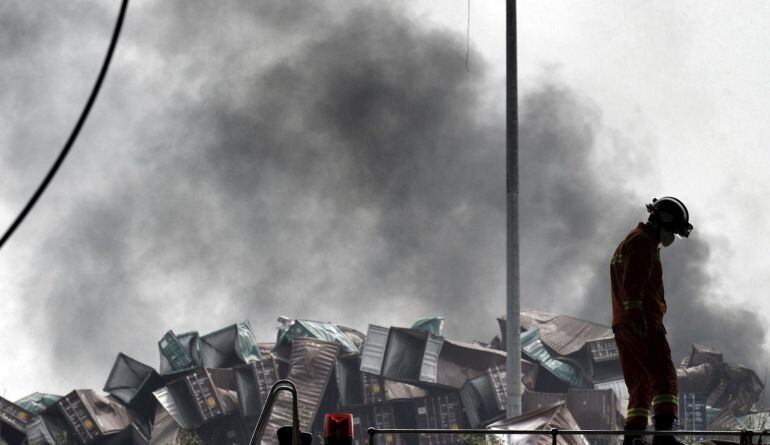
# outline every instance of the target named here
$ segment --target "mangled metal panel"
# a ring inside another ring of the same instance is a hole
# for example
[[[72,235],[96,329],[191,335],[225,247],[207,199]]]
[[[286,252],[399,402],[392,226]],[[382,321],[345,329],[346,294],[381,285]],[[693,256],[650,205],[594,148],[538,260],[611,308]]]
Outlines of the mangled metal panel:
[[[172,382],[167,386],[158,390],[153,393],[157,400],[179,425],[186,429],[192,429],[235,412],[238,408],[237,395],[234,391],[216,386],[208,370],[200,369],[193,373]]]
[[[57,402],[56,406],[77,436],[81,443],[88,444],[109,435],[125,430],[131,423],[130,415],[124,406],[112,400],[97,394],[92,390],[76,390],[65,396]]]
[[[444,340],[429,333],[405,328],[384,328],[370,324],[363,350],[360,371],[382,376],[387,379],[409,383],[437,383],[437,373],[440,367],[438,363]]]
[[[240,414],[243,416],[258,416],[261,412],[271,387],[278,379],[278,373],[275,358],[269,357],[256,362],[250,363],[233,368],[236,389],[238,396]]]
[[[464,386],[467,380],[486,374],[488,369],[506,365],[506,354],[500,351],[484,347],[476,344],[454,341],[444,340],[439,354],[436,380],[421,380],[427,383],[434,383],[441,386],[459,390]]]
[[[347,327],[338,325],[339,330],[343,332],[352,342],[355,346],[357,350],[356,356],[362,349],[366,336],[361,332],[352,328]]]
[[[417,427],[424,429],[459,429],[468,427],[468,422],[465,416],[460,398],[456,392],[447,392],[440,395],[433,395],[416,400],[416,411]],[[419,441],[420,445],[455,445],[465,442],[460,435],[434,434],[419,434]]]
[[[618,412],[617,414],[618,402],[615,393],[610,389],[599,390],[593,389],[570,389],[566,395],[567,406],[581,429],[608,430],[615,430],[619,428],[618,423]],[[592,444],[599,444],[608,445],[612,442],[612,438],[608,436],[586,436]]]
[[[688,367],[697,366],[706,363],[711,363],[718,368],[723,364],[723,354],[719,351],[713,348],[706,346],[693,343],[691,350],[691,354],[687,363]]]
[[[719,370],[715,368],[714,364],[710,362],[706,362],[699,365],[685,368],[677,368],[676,370],[678,383],[680,391],[685,392],[689,392],[708,393],[718,385],[720,381]]]
[[[443,336],[444,318],[440,317],[430,317],[418,319],[412,326],[412,329],[418,330],[430,333],[434,335],[439,337]]]
[[[334,371],[340,347],[337,343],[329,342],[312,338],[297,337],[292,340],[292,351],[288,379],[292,380],[297,387],[300,423],[302,430],[308,431],[314,422],[316,415]],[[282,396],[276,400],[270,420],[262,438],[263,442],[275,443],[276,432],[279,427],[292,424],[292,406],[290,398]]]
[[[707,404],[713,407],[724,409],[729,409],[736,413],[742,414],[748,412],[759,399],[764,387],[763,383],[754,371],[746,367],[730,363],[722,363],[722,380],[718,386],[710,393],[707,400]]]
[[[160,406],[158,406],[155,412],[154,422],[150,439],[148,445],[181,445],[182,428],[178,422],[170,415],[168,411]]]
[[[382,368],[388,341],[389,329],[384,327],[373,325],[369,325],[367,332],[366,339],[362,349],[360,371],[376,375],[380,375]]]
[[[539,338],[539,328],[536,326],[521,334],[521,344],[523,353],[530,359],[539,363],[554,376],[571,387],[578,388],[591,388],[593,385],[588,381],[579,368],[566,361],[560,360],[552,357]]]
[[[559,402],[513,418],[496,422],[487,427],[494,429],[521,430],[549,430],[553,429],[566,430],[575,430],[580,428],[564,402]],[[550,435],[545,434],[541,435],[524,435],[496,436],[504,443],[518,445],[552,445],[552,439]],[[590,445],[583,435],[558,435],[556,445]]]
[[[27,429],[37,416],[21,407],[1,397],[0,398],[0,440],[4,441],[7,445],[18,445],[22,443],[26,436]]]
[[[241,323],[228,326],[200,337],[200,354],[203,368],[227,368],[254,361],[259,361],[261,357],[260,351],[248,320]]]
[[[389,380],[367,373],[361,373],[362,403],[370,405],[392,401],[421,398],[426,396],[425,390],[416,386],[406,383]]]
[[[552,393],[529,391],[525,391],[522,395],[522,412],[526,413],[539,410],[545,407],[551,406],[557,403],[566,402],[566,393]]]
[[[200,349],[200,341],[198,333],[194,331],[181,334],[177,336],[172,331],[168,331],[161,339],[158,343],[160,354],[160,374],[166,375],[185,372],[201,366]]]
[[[427,394],[425,390],[419,387],[406,383],[383,379],[382,384],[384,391],[386,401],[394,401],[415,399],[425,397]]]
[[[15,401],[14,403],[19,406],[34,414],[38,414],[57,402],[62,396],[50,394],[35,392]]]
[[[274,351],[283,359],[288,359],[287,355],[291,349],[290,346],[295,338],[313,338],[338,344],[340,348],[340,354],[344,355],[351,354],[358,354],[359,350],[352,340],[335,325],[328,322],[320,322],[308,320],[295,320],[284,317],[278,317],[279,326],[276,344]]]
[[[340,358],[337,362],[335,370],[335,378],[340,399],[341,406],[348,407],[353,407],[363,404],[362,374],[359,370],[361,361],[358,355],[345,358]]]
[[[568,316],[535,309],[521,310],[521,327],[523,331],[529,330],[535,327],[540,328],[542,342],[559,355],[570,355],[584,348],[588,342],[604,339],[615,338],[611,328],[606,326]],[[498,318],[502,338],[505,342],[506,321],[504,316]]]
[[[159,375],[153,368],[138,361],[122,353],[119,353],[106,382],[103,390],[132,408],[141,416],[145,416],[154,412],[155,400],[151,393],[162,386],[162,381]]]

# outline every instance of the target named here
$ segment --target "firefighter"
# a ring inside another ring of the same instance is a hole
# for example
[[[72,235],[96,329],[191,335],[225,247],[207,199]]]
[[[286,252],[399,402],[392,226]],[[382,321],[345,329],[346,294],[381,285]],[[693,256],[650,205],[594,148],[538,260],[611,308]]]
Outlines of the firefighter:
[[[646,206],[649,213],[648,222],[640,224],[628,234],[615,250],[610,266],[613,320],[612,327],[619,352],[625,380],[630,396],[624,429],[635,434],[627,433],[624,437],[624,445],[647,445],[642,432],[646,429],[652,405],[655,430],[672,430],[678,413],[678,389],[675,370],[663,322],[663,316],[666,312],[660,256],[660,244],[664,247],[670,246],[677,236],[687,238],[692,230],[687,209],[681,201],[672,197],[663,197]],[[673,435],[653,436],[653,445],[682,445],[680,441]]]

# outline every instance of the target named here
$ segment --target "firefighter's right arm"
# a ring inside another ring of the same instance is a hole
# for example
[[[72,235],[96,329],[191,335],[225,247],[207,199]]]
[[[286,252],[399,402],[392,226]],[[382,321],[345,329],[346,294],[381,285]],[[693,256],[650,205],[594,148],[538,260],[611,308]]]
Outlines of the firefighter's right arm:
[[[634,332],[637,336],[642,337],[646,336],[647,328],[646,320],[642,309],[644,296],[642,291],[650,278],[653,264],[653,259],[648,246],[639,239],[632,239],[627,243],[625,251],[623,253],[623,275],[622,279],[623,299],[623,307],[627,312]]]

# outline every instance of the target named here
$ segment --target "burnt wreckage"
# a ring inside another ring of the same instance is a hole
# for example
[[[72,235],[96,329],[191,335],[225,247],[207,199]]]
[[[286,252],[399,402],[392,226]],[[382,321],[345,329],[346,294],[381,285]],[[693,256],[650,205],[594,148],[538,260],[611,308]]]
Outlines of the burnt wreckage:
[[[167,332],[159,341],[160,362],[158,370],[121,353],[117,357],[101,394],[91,390],[77,390],[63,396],[35,393],[14,402],[0,398],[0,445],[166,445],[247,444],[272,384],[283,378],[292,379],[298,390],[301,429],[320,436],[326,413],[347,412],[354,414],[354,441],[359,445],[365,444],[367,427],[388,428],[618,429],[622,422],[628,397],[611,328],[567,316],[538,310],[526,310],[521,313],[522,416],[505,420],[506,386],[505,318],[498,319],[502,333],[488,344],[453,341],[442,336],[443,318],[421,319],[410,328],[369,325],[366,334],[331,323],[280,318],[276,343],[258,343],[247,320],[208,334]],[[770,419],[770,414],[753,410],[765,386],[753,370],[724,361],[721,352],[696,344],[677,370],[680,386],[680,424],[687,429],[729,429],[752,428]],[[385,435],[379,441],[388,445],[452,445],[465,442],[463,435]],[[261,442],[277,444],[276,429],[291,422],[290,398],[279,397]],[[609,436],[566,436],[558,438],[569,445],[610,444]],[[550,437],[520,437],[516,443],[539,444]]]

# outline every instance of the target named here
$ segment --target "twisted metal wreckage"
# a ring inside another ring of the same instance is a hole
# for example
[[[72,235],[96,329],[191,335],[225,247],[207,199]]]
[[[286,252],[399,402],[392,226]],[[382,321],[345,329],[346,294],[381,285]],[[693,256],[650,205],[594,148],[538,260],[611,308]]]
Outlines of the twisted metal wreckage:
[[[324,414],[343,411],[354,414],[354,442],[365,445],[369,426],[381,429],[410,428],[443,429],[480,428],[535,430],[550,429],[616,430],[621,426],[628,397],[611,329],[568,316],[536,310],[521,312],[523,415],[505,420],[506,392],[505,345],[499,336],[488,344],[453,341],[442,337],[443,319],[422,319],[410,328],[369,326],[366,334],[330,323],[280,318],[276,343],[257,343],[248,320],[202,336],[195,331],[177,335],[170,330],[159,342],[160,364],[157,370],[119,352],[105,385],[106,395],[90,390],[75,390],[62,397],[36,393],[14,402],[0,398],[0,438],[4,445],[92,445],[160,445],[247,444],[272,385],[280,379],[289,379],[298,387],[300,428],[317,436],[322,431]],[[696,344],[677,371],[680,385],[680,420],[684,429],[720,429],[763,428],[768,415],[751,411],[765,386],[753,370],[724,361],[721,352]],[[454,445],[468,440],[460,435],[432,434],[406,435],[383,434],[379,442],[388,445]],[[277,428],[292,423],[292,401],[278,397],[261,439],[263,443],[276,443]],[[562,435],[557,440],[565,445],[610,444],[611,436]],[[520,436],[516,443],[547,444],[551,437]],[[505,317],[497,319],[504,334]]]

